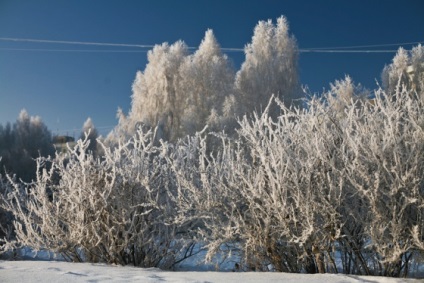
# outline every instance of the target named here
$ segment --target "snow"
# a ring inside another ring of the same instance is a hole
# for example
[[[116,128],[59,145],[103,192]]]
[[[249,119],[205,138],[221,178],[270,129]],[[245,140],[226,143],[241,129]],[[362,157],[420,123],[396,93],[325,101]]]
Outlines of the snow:
[[[59,282],[63,283],[70,282],[241,282],[245,283],[254,282],[294,282],[298,283],[307,282],[321,282],[330,283],[341,282],[345,283],[354,282],[382,282],[386,283],[405,282],[419,282],[412,279],[405,279],[378,277],[357,276],[336,274],[294,274],[271,272],[264,273],[256,272],[180,272],[164,271],[154,268],[141,268],[101,264],[83,263],[73,263],[57,261],[0,261],[0,282],[17,282],[21,283],[30,282]]]

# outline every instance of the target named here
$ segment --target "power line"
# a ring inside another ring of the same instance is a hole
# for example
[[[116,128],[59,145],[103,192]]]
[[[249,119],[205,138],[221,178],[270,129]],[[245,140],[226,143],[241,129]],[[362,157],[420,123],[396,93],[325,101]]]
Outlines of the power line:
[[[298,52],[305,53],[393,53],[398,50],[379,50],[373,49],[363,50],[359,50],[356,48],[369,48],[380,47],[397,46],[419,44],[424,43],[424,41],[418,41],[416,42],[400,43],[369,45],[343,46],[337,47],[302,48]],[[38,39],[18,38],[0,37],[0,41],[24,42],[41,43],[56,44],[79,45],[125,47],[148,48],[152,48],[156,45],[134,44],[111,43],[95,42],[69,41],[51,40]],[[0,48],[0,50],[19,51],[28,51],[61,52],[90,52],[94,53],[99,52],[108,53],[131,53],[146,52],[146,50],[94,50],[72,49],[36,49],[32,48],[28,49],[22,48]],[[244,52],[244,48],[230,48],[222,47],[221,50],[229,52]],[[186,47],[189,49],[197,49],[197,47]]]
[[[0,40],[4,41],[23,42],[44,43],[62,44],[75,45],[82,45],[103,46],[124,47],[129,47],[148,48],[152,48],[155,46],[153,45],[146,45],[132,44],[110,43],[89,42],[73,41],[68,41],[50,40],[38,39],[16,38],[7,38],[1,37]]]
[[[145,53],[149,51],[147,50],[112,50],[102,49],[104,50],[98,49],[97,50],[91,49],[52,49],[32,48],[1,48],[0,46],[0,50],[11,51],[25,51],[46,52],[71,52],[92,53]]]
[[[391,44],[387,44],[369,45],[364,45],[348,46],[330,47],[326,47],[310,48],[306,48],[309,49],[317,50],[336,49],[349,49],[364,48],[383,47],[395,46],[410,45],[419,44],[424,43],[424,41],[420,41],[416,42],[400,43]]]
[[[76,45],[97,46],[122,47],[127,47],[146,48],[151,49],[155,47],[155,45],[137,44],[115,43],[93,42],[72,41],[50,40],[39,39],[17,38],[10,38],[0,37],[0,41],[19,42],[44,43],[53,44],[55,44]],[[188,47],[188,49],[196,49],[196,47]],[[233,50],[235,48],[228,48],[229,50]]]
[[[324,49],[320,50],[314,49],[299,49],[299,52],[302,53],[394,53],[398,51],[396,50],[338,50]]]
[[[155,45],[133,44],[110,43],[92,42],[70,41],[48,40],[33,39],[21,38],[7,38],[1,37],[0,41],[23,42],[41,43],[56,44],[79,45],[100,46],[127,47],[146,48],[150,48],[148,49],[154,48]],[[222,50],[227,51],[233,51],[242,52],[245,50],[241,48],[221,48]],[[73,51],[75,50],[62,50],[58,49],[57,51],[71,52],[79,52],[79,50]],[[189,49],[197,49],[197,47],[186,47]],[[23,49],[17,49],[15,50],[23,51]],[[119,52],[117,51],[108,51],[111,52]],[[45,51],[50,51],[48,50],[42,50]],[[12,50],[11,48],[7,50]],[[56,50],[51,50],[56,52]],[[33,51],[32,49],[28,51]],[[135,52],[134,50],[130,52]]]

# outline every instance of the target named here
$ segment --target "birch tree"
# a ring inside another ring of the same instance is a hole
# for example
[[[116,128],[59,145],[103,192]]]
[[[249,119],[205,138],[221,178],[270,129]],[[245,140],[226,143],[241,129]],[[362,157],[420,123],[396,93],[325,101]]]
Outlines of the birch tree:
[[[391,63],[383,69],[382,76],[383,87],[387,92],[392,94],[395,93],[397,88],[405,87],[414,91],[415,91],[420,99],[424,99],[424,52],[424,48],[421,44],[412,48],[411,52],[400,47]]]
[[[193,134],[197,131],[201,131],[207,123],[218,127],[220,117],[230,113],[223,112],[224,103],[233,93],[234,78],[235,74],[231,65],[228,57],[222,53],[219,45],[214,35],[212,30],[208,30],[197,51],[192,55],[187,57],[181,67],[181,89],[185,96],[185,108],[182,113],[183,125],[186,134]],[[231,113],[234,117],[236,113]]]
[[[144,72],[137,72],[135,80],[132,87],[133,91],[131,109],[128,118],[134,124],[141,123],[153,127],[158,127],[161,135],[167,140],[172,140],[179,136],[181,129],[181,114],[185,106],[184,104],[185,98],[180,89],[180,85],[181,77],[179,69],[187,55],[187,46],[181,40],[171,45],[164,43],[161,45],[156,45],[152,50],[148,52],[148,63],[145,68]]]
[[[240,96],[240,102],[243,104],[245,113],[255,111],[262,112],[265,108],[271,96],[274,95],[280,99],[287,105],[294,103],[301,93],[299,85],[298,72],[298,50],[295,38],[289,34],[288,20],[284,17],[279,17],[275,26],[271,20],[265,21],[260,21],[255,28],[252,40],[245,48],[245,60],[237,74],[235,84]],[[277,115],[279,110],[274,106],[270,111],[273,116]]]

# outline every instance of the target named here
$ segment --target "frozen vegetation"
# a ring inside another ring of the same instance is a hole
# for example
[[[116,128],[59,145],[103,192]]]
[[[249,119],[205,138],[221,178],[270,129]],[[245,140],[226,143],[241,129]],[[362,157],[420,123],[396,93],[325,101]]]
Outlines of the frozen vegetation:
[[[125,273],[123,280],[218,281],[222,282],[236,280],[353,282],[364,280],[398,282],[393,279],[364,279],[356,275],[407,277],[423,277],[424,251],[424,48],[419,45],[409,52],[401,49],[383,72],[383,88],[369,91],[354,83],[350,77],[334,82],[328,92],[298,100],[301,93],[297,76],[297,49],[295,39],[289,35],[287,21],[281,17],[275,26],[271,21],[258,23],[251,43],[246,48],[246,61],[238,72],[233,72],[226,56],[221,53],[212,31],[207,31],[198,51],[189,56],[183,42],[158,45],[148,54],[149,62],[144,71],[137,74],[133,87],[132,107],[128,116],[119,111],[119,124],[106,140],[96,139],[91,119],[84,124],[88,132],[71,148],[54,156],[36,158],[37,168],[32,182],[21,182],[7,174],[1,178],[1,206],[14,222],[1,223],[4,236],[0,243],[2,251],[11,256],[22,247],[52,251],[69,261],[179,270],[196,256],[206,263],[219,259],[234,271],[272,271],[265,275],[261,273],[169,273],[153,269],[110,267],[105,275],[103,265],[86,264],[40,263],[40,267],[55,278],[61,274],[74,281],[93,275],[99,280],[116,280]],[[26,278],[12,262],[0,262],[0,273],[9,278]],[[327,273],[355,275],[311,275],[300,277],[280,273]],[[23,271],[32,274],[35,266],[25,262]]]

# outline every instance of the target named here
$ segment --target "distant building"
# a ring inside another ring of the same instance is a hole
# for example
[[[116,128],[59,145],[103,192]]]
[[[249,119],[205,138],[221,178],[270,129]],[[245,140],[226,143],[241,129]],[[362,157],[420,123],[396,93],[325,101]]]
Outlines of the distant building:
[[[70,136],[55,136],[52,138],[52,142],[57,152],[66,152],[68,149],[67,144],[69,144],[72,148],[75,144],[75,138],[74,138]]]
[[[70,142],[75,142],[75,139],[73,137],[69,136],[54,136],[52,142],[54,143],[52,144],[63,143],[61,144],[65,143]]]

